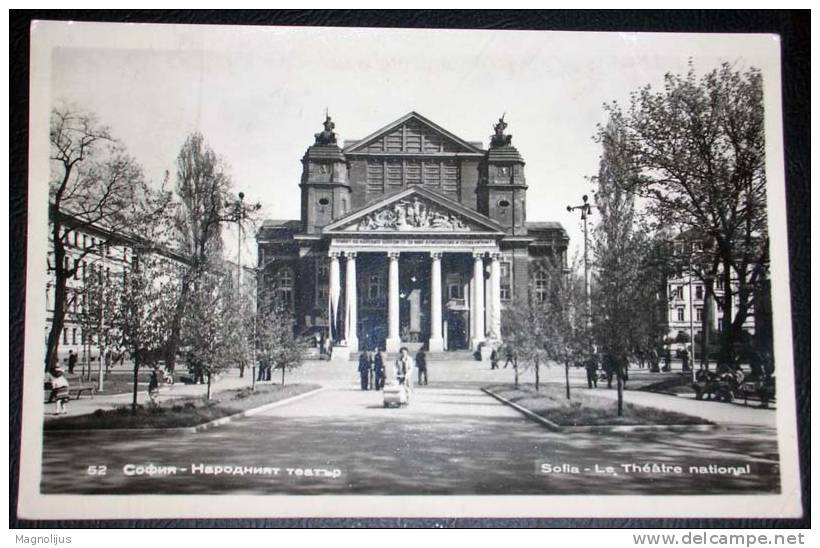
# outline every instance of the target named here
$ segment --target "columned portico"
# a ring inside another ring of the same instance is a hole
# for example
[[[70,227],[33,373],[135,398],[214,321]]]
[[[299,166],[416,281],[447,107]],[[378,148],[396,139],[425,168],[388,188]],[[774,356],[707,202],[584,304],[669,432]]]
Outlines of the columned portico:
[[[358,313],[357,304],[358,300],[357,291],[356,252],[349,251],[345,253],[346,259],[346,292],[345,296],[346,308],[346,320],[345,324],[347,345],[350,352],[358,352],[358,346],[359,346],[357,333],[358,325]]]
[[[400,310],[399,305],[399,263],[400,253],[396,252],[388,252],[389,264],[388,271],[388,337],[386,341],[386,350],[389,352],[397,352],[401,346],[399,315]]]
[[[442,254],[439,252],[431,252],[431,278],[430,291],[431,313],[430,336],[428,344],[428,349],[432,352],[438,352],[444,350],[444,341],[442,333],[442,291],[441,260]]]
[[[472,350],[478,349],[479,344],[485,341],[485,322],[484,297],[485,293],[484,282],[484,269],[483,260],[484,252],[473,252],[473,276],[471,309],[470,313],[472,318],[473,331]]]

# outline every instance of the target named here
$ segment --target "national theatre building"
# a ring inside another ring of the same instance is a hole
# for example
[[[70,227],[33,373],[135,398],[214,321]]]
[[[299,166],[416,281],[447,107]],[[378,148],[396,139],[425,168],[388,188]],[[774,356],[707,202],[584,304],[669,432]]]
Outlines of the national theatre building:
[[[329,116],[302,159],[301,220],[266,220],[257,235],[260,272],[259,288],[293,310],[300,330],[331,338],[335,353],[381,348],[394,353],[400,346],[424,347],[433,352],[480,348],[483,342],[501,340],[501,316],[516,300],[544,298],[548,282],[546,261],[565,266],[568,236],[558,222],[527,222],[525,162],[505,132],[507,125],[501,118],[486,150],[482,143],[464,140],[413,111],[364,138],[339,145]]]

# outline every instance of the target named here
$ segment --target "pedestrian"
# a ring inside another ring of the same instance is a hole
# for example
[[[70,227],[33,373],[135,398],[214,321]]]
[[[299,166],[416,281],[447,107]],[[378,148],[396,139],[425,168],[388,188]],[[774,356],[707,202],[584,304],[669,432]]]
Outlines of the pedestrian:
[[[515,358],[513,350],[511,346],[508,343],[505,347],[505,363],[504,368],[511,364],[515,367]]]
[[[369,364],[370,364],[369,371],[369,386],[370,390],[378,390],[378,389],[375,377],[375,372],[374,353],[368,350],[367,352]]]
[[[331,358],[332,348],[332,343],[330,337],[326,337],[324,342],[324,346],[325,354],[327,356],[327,360]]]
[[[369,386],[368,387],[370,371],[371,366],[369,357],[366,351],[362,350],[359,356],[359,361],[358,370],[360,375],[361,389],[364,390],[368,390]]]
[[[416,355],[416,366],[418,370],[418,385],[428,385],[427,367],[426,356],[423,350],[421,348]]]
[[[684,348],[682,352],[682,370],[684,371],[688,371],[690,370],[689,361],[689,353],[687,348]]]
[[[603,360],[603,369],[606,377],[607,383],[607,388],[611,389],[612,387],[613,376],[615,371],[615,367],[614,358],[610,353],[605,353]]]
[[[491,366],[491,370],[499,369],[498,364],[498,354],[497,349],[493,346],[492,351],[490,356]]]
[[[383,389],[385,382],[385,365],[384,358],[380,349],[377,347],[375,354],[373,362],[373,366],[375,377],[375,386],[377,390]]]
[[[596,357],[594,355],[590,355],[585,362],[586,375],[587,375],[588,388],[597,388],[598,374],[598,366]]]
[[[148,390],[149,402],[152,407],[159,407],[159,383],[158,372],[156,367],[154,367],[151,373],[148,386]]]
[[[671,351],[667,349],[664,353],[664,363],[663,372],[667,372],[671,371]]]
[[[409,356],[409,351],[405,346],[400,349],[399,357],[396,361],[396,374],[400,383],[404,384],[407,390],[408,401],[409,400],[412,390],[413,371],[414,365],[413,359]]]
[[[69,350],[68,363],[68,373],[73,374],[78,360],[78,356],[73,350]]]
[[[64,373],[63,368],[58,364],[51,373],[51,392],[49,400],[55,400],[57,408],[56,414],[58,415],[67,413],[66,405],[67,405],[69,398],[69,383],[67,378]]]

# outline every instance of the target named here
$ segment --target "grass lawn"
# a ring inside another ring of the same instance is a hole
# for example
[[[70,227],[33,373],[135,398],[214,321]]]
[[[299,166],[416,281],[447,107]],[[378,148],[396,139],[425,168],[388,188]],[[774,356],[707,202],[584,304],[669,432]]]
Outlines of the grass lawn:
[[[108,410],[98,410],[90,414],[45,421],[44,430],[118,429],[174,428],[196,426],[213,420],[304,393],[319,387],[313,384],[271,385],[267,384],[259,384],[254,392],[248,387],[217,392],[208,403],[203,397],[189,397],[167,400],[156,408],[139,405],[136,414],[132,414],[130,405]]]
[[[625,391],[624,413],[622,417],[617,417],[617,403],[612,400],[595,396],[586,391],[575,391],[571,393],[571,399],[567,401],[564,386],[559,384],[544,384],[537,393],[531,385],[519,385],[518,390],[511,384],[487,386],[487,389],[562,427],[620,425],[683,425],[710,424],[709,421],[688,415],[627,403],[630,393]]]

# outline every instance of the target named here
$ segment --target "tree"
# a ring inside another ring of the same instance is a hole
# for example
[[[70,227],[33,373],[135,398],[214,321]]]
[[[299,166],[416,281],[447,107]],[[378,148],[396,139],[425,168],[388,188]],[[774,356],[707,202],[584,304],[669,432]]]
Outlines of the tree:
[[[208,271],[221,268],[222,252],[221,224],[226,221],[226,209],[231,200],[230,191],[231,181],[224,163],[207,144],[201,133],[193,133],[186,140],[177,158],[176,207],[173,220],[175,243],[180,252],[188,258],[188,264],[179,281],[178,299],[172,315],[171,334],[166,352],[166,362],[169,369],[173,371],[180,342],[182,322],[191,301],[191,294],[199,289],[195,287]]]
[[[647,327],[647,318],[658,309],[660,296],[666,293],[658,293],[663,284],[663,278],[655,267],[658,260],[653,252],[657,245],[648,227],[638,225],[635,208],[635,197],[630,182],[637,176],[634,160],[622,142],[628,137],[622,130],[617,119],[613,119],[602,134],[603,151],[598,175],[594,180],[597,185],[596,206],[599,211],[598,222],[593,231],[593,243],[594,273],[592,318],[594,339],[604,354],[604,368],[616,376],[618,395],[618,416],[623,414],[623,390],[630,358],[643,349],[658,349],[653,331]]]
[[[189,369],[196,379],[204,377],[206,381],[206,399],[210,400],[213,377],[237,363],[246,349],[245,332],[242,326],[243,317],[239,314],[241,308],[236,305],[235,292],[229,271],[222,269],[211,271],[200,277],[191,292],[185,318],[182,325],[182,340],[186,349],[186,359]]]
[[[566,397],[570,399],[569,371],[572,366],[587,357],[591,351],[591,343],[585,312],[584,282],[579,273],[578,261],[573,261],[571,268],[566,269],[560,263],[548,258],[533,263],[533,270],[545,276],[546,284],[536,288],[530,286],[529,299],[517,301],[515,306],[503,316],[502,328],[505,343],[515,350],[515,382],[517,387],[519,359],[525,370],[532,368],[535,375],[535,388],[540,391],[541,366],[556,363],[563,365],[565,372],[565,383]]]
[[[553,361],[564,365],[566,398],[571,399],[569,375],[570,367],[592,357],[592,340],[587,318],[583,276],[580,272],[578,260],[574,260],[565,273],[553,266],[550,278],[553,282],[549,295],[550,305],[549,323],[551,336],[547,338],[547,353]]]
[[[275,290],[261,298],[258,313],[256,336],[256,353],[261,367],[265,372],[265,380],[270,380],[272,370],[281,369],[281,383],[285,385],[285,372],[301,367],[307,351],[307,343],[295,335],[296,323],[292,313],[286,304],[275,299]]]
[[[122,278],[113,279],[105,272],[101,265],[90,263],[90,271],[84,274],[83,286],[80,291],[75,297],[81,299],[81,306],[78,318],[82,330],[85,349],[86,359],[89,359],[91,346],[96,338],[99,351],[99,365],[97,381],[97,390],[103,390],[104,384],[104,376],[106,372],[105,357],[110,346],[116,308],[122,293]],[[91,369],[89,360],[87,372],[90,380]]]
[[[99,238],[94,245],[84,245],[69,253],[69,242],[76,241],[76,234],[92,227],[102,227],[110,234],[119,234],[156,216],[163,203],[156,199],[161,193],[152,192],[146,183],[141,169],[124,148],[93,115],[71,106],[62,106],[52,111],[50,122],[50,145],[51,177],[49,189],[51,231],[50,239],[53,255],[48,267],[54,278],[53,317],[48,335],[45,367],[50,370],[56,365],[60,338],[64,325],[68,301],[67,280],[75,275],[86,256],[98,253],[112,243],[109,239]]]
[[[750,312],[756,285],[766,277],[768,258],[762,76],[758,69],[737,70],[727,62],[698,79],[691,64],[687,75],[667,74],[662,91],[646,86],[632,94],[628,108],[624,110],[615,102],[604,107],[623,132],[623,138],[609,144],[633,160],[634,176],[617,182],[644,202],[654,223],[694,232],[702,244],[693,269],[705,284],[708,297],[716,297],[711,283],[718,277],[722,279],[723,295],[716,298],[717,305],[731,321],[724,321],[721,339],[721,361],[736,364],[736,347],[742,336],[742,327]],[[606,128],[599,128],[599,139],[606,140]]]
[[[153,363],[160,355],[163,348],[167,345],[170,329],[169,322],[175,301],[176,276],[174,270],[178,263],[153,251],[147,243],[132,247],[133,255],[131,270],[126,272],[118,305],[115,309],[113,321],[115,327],[111,330],[116,336],[118,346],[128,351],[133,359],[132,413],[136,412],[137,407],[139,371],[142,365]]]

